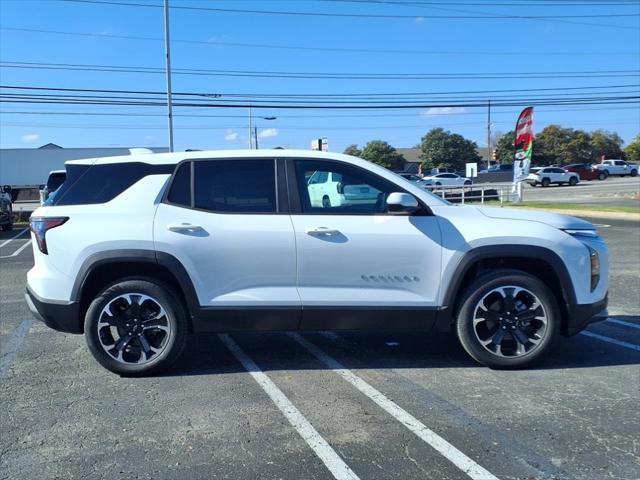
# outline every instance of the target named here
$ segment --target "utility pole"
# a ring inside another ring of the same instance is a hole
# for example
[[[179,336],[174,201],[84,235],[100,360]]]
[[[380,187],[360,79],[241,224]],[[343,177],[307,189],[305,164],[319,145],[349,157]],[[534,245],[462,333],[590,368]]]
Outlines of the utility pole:
[[[489,169],[490,165],[490,161],[492,157],[491,144],[491,102],[489,98],[488,102],[488,106],[487,129],[487,143],[488,149],[487,166],[487,170]]]
[[[253,135],[252,116],[252,108],[250,104],[249,107],[249,149],[253,149],[253,139],[252,141]]]
[[[258,137],[257,126],[254,126],[253,129],[254,136],[255,142],[255,148],[256,150],[259,149],[258,141]]]
[[[168,117],[169,143],[170,152],[174,152],[173,129],[172,102],[171,71],[170,52],[170,39],[169,8],[169,0],[164,0],[164,24],[165,42],[166,64],[166,73],[167,95]]]

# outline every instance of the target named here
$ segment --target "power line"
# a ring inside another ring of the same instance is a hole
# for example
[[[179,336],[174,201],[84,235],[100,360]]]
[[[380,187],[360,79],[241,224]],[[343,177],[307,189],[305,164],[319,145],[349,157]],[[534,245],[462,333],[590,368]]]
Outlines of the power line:
[[[515,52],[487,51],[451,51],[398,49],[337,48],[327,47],[285,45],[230,42],[177,39],[172,39],[172,43],[194,44],[212,46],[221,46],[239,48],[253,48],[308,51],[322,51],[340,53],[390,54],[423,55],[507,56],[625,56],[640,55],[640,52],[595,52],[591,51],[563,52],[519,51]],[[0,27],[0,30],[9,31],[87,37],[98,37],[112,39],[121,39],[145,41],[164,41],[159,37],[151,37],[100,33],[76,32],[12,27]]]
[[[639,14],[614,14],[558,15],[512,15],[504,14],[498,15],[494,14],[476,15],[429,15],[428,19],[468,20],[473,19],[496,20],[534,20],[551,21],[591,26],[612,27],[619,29],[638,29],[638,27],[631,26],[582,22],[567,20],[569,18],[598,18],[607,17],[611,18],[637,16]],[[320,17],[371,19],[415,19],[417,15],[397,15],[345,13],[312,12],[238,9],[229,9],[210,7],[181,6],[170,7],[174,9],[197,11],[206,11],[222,13],[228,13],[264,15]],[[57,0],[64,2],[84,4],[158,8],[160,5],[128,2],[102,1],[95,0]]]
[[[483,73],[470,72],[462,73],[364,73],[357,72],[345,73],[301,72],[269,71],[230,70],[199,69],[173,69],[173,73],[180,75],[211,76],[260,78],[326,79],[345,80],[447,80],[508,79],[594,78],[607,78],[638,77],[640,70],[610,70],[588,71],[544,72],[517,72]],[[164,74],[164,69],[157,67],[125,66],[92,64],[45,63],[31,62],[17,62],[5,61],[0,63],[0,67],[5,68],[78,71],[91,71],[125,73]]]

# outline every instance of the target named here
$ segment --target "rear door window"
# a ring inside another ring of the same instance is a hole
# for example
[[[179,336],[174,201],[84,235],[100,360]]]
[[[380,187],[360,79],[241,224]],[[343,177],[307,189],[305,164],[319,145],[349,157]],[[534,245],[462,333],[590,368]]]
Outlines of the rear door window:
[[[275,159],[235,159],[233,160],[217,160],[195,161],[194,166],[194,204],[195,208],[213,212],[228,213],[277,213],[275,173]]]

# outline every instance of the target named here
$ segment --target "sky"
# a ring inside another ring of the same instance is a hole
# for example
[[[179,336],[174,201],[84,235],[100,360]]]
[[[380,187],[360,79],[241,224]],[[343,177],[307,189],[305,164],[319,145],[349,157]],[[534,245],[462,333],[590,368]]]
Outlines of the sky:
[[[201,94],[196,97],[174,96],[174,104],[193,97],[196,101],[174,108],[175,150],[247,148],[249,140],[249,106],[261,148],[309,148],[312,138],[327,137],[330,151],[341,151],[351,143],[361,146],[373,139],[385,140],[398,148],[414,147],[431,128],[440,127],[465,136],[484,148],[487,144],[487,103],[491,99],[491,133],[511,131],[520,111],[533,100],[604,97],[635,97],[616,104],[542,105],[535,107],[535,132],[551,124],[591,131],[597,129],[615,131],[628,143],[640,130],[640,2],[625,0],[439,0],[288,0],[170,0],[170,30],[173,92]],[[161,0],[0,0],[0,82],[2,86],[166,92],[163,12]],[[1,101],[0,106],[0,148],[32,148],[51,142],[65,147],[168,146],[166,107],[161,105],[87,105]],[[336,107],[326,100],[345,102],[342,106],[369,105],[372,99],[394,106],[404,100],[413,108],[362,109],[276,108],[291,105]],[[2,89],[0,93],[50,95],[52,91]],[[508,100],[509,106],[494,106]]]

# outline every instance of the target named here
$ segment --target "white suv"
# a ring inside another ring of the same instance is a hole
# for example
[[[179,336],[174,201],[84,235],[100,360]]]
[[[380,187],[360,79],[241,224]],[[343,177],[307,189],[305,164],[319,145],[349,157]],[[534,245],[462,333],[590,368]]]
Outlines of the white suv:
[[[551,184],[556,184],[560,185],[567,184],[571,186],[574,186],[578,184],[580,179],[578,174],[574,172],[568,172],[562,168],[554,167],[546,167],[542,168],[532,168],[526,180],[531,186],[543,185],[543,187],[547,187]]]
[[[35,316],[56,330],[85,334],[91,352],[106,369],[125,375],[153,374],[171,365],[182,352],[188,333],[246,331],[360,329],[454,330],[468,353],[482,364],[497,368],[522,367],[543,355],[557,334],[571,335],[606,315],[609,257],[607,248],[592,224],[573,217],[530,211],[452,205],[386,169],[354,157],[323,152],[254,150],[135,155],[66,162],[66,183],[30,218],[36,265],[29,271],[26,300]],[[320,174],[340,181],[345,197],[352,188],[361,194],[358,201],[330,204],[313,199],[314,176]]]

